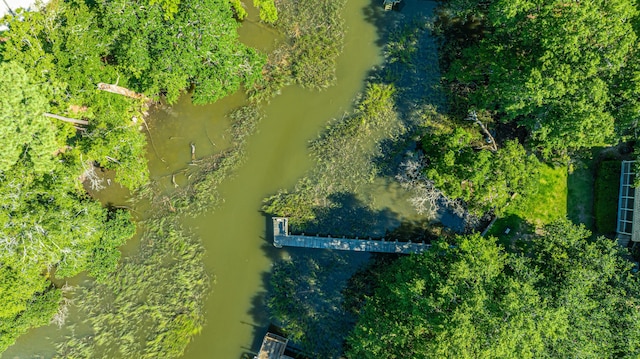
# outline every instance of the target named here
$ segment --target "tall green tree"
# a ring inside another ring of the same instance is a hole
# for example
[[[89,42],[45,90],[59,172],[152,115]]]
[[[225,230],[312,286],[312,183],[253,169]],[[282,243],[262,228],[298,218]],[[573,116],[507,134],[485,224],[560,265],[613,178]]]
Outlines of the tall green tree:
[[[114,66],[109,66],[103,61],[107,56],[112,36],[99,27],[94,13],[83,1],[71,1],[63,3],[53,3],[38,12],[27,12],[9,20],[10,30],[3,35],[6,39],[2,54],[3,59],[26,65],[25,69],[34,83],[38,83],[47,101],[46,107],[53,113],[69,117],[88,120],[89,124],[83,132],[77,132],[72,125],[56,121],[58,148],[71,147],[76,158],[72,163],[84,162],[90,165],[95,163],[102,167],[114,170],[118,181],[132,190],[138,188],[148,182],[148,171],[144,154],[145,138],[132,118],[142,118],[140,111],[145,106],[131,99],[97,90],[96,86],[98,82],[117,83],[127,86],[127,76],[120,76]]]
[[[120,255],[118,247],[134,234],[135,227],[127,213],[119,211],[112,212],[87,196],[77,185],[75,173],[61,166],[41,175],[28,167],[14,167],[0,175],[0,274],[0,295],[3,299],[0,311],[0,353],[18,337],[30,327],[46,324],[55,312],[61,295],[47,294],[53,290],[49,277],[54,273],[57,278],[71,277],[85,270],[100,280],[105,280],[114,269]],[[32,313],[35,306],[44,305],[43,301],[47,301],[48,312]],[[34,321],[25,322],[28,315],[37,314]],[[62,156],[61,161],[70,159]]]
[[[435,114],[427,124],[420,143],[427,162],[422,170],[426,179],[433,182],[433,185],[449,198],[463,200],[470,212],[481,215],[492,209],[499,213],[515,193],[524,198],[535,191],[535,185],[541,164],[535,156],[528,153],[517,140],[509,140],[502,146],[492,147],[474,123],[472,127],[465,123],[456,123],[443,116]]]
[[[469,99],[473,105],[499,113],[504,121],[515,121],[529,129],[536,143],[545,154],[606,144],[612,142],[615,126],[614,114],[619,114],[616,98],[623,93],[637,92],[638,85],[637,76],[626,69],[636,62],[637,37],[632,23],[638,15],[636,4],[629,0],[591,0],[576,2],[557,0],[534,1],[530,0],[493,0],[479,7],[477,1],[453,1],[451,9],[460,14],[472,14],[484,20],[485,36],[478,43],[465,49],[446,75],[448,79],[474,90]]]
[[[235,91],[243,84],[249,86],[261,76],[263,57],[239,42],[230,3],[223,0],[193,1],[142,1],[137,2],[69,0],[49,3],[37,11],[21,13],[8,19],[9,31],[3,32],[0,47],[0,137],[3,147],[0,151],[0,316],[0,354],[30,327],[47,324],[57,310],[62,294],[52,284],[50,277],[65,278],[86,271],[102,283],[113,281],[111,288],[115,294],[125,292],[121,284],[133,275],[140,282],[129,296],[121,296],[125,310],[120,318],[131,319],[129,304],[149,294],[149,287],[162,288],[163,294],[152,294],[157,304],[140,309],[140,318],[156,317],[160,323],[148,338],[147,358],[179,356],[192,336],[200,330],[202,315],[194,310],[199,307],[202,293],[206,293],[206,277],[201,266],[201,251],[194,245],[185,245],[184,237],[175,238],[181,245],[166,249],[167,241],[157,255],[144,258],[145,263],[132,264],[121,272],[125,279],[113,277],[121,254],[117,248],[135,233],[135,227],[128,212],[105,208],[87,195],[79,180],[97,166],[115,171],[116,180],[134,191],[148,183],[144,134],[138,129],[146,105],[140,101],[97,90],[98,82],[117,84],[153,96],[164,94],[171,103],[182,91],[195,85],[194,101],[201,103],[213,101]],[[164,273],[153,277],[165,283],[168,276],[179,277],[170,289],[138,275],[158,272],[150,269],[168,263],[166,259],[180,261],[179,265],[163,267]],[[68,117],[85,120],[89,123],[78,132],[71,124],[43,117],[45,111]],[[174,311],[166,310],[167,302],[184,303]],[[131,338],[139,333],[138,326],[131,326]],[[122,339],[108,333],[109,340]],[[184,250],[177,255],[168,249]],[[184,273],[195,274],[188,281]],[[198,298],[183,300],[188,294]],[[96,293],[96,301],[104,298]],[[121,333],[123,327],[113,327]]]
[[[605,238],[589,241],[589,231],[564,220],[545,227],[544,233],[533,238],[527,251],[507,253],[491,238],[482,238],[478,234],[456,238],[455,248],[444,242],[438,242],[427,254],[402,258],[381,277],[373,297],[369,298],[361,312],[357,325],[348,340],[347,358],[556,358],[579,357],[608,358],[636,358],[640,353],[640,340],[636,334],[640,328],[640,314],[636,308],[640,303],[640,283],[616,243]]]
[[[133,112],[131,102],[127,100],[119,116],[114,114],[115,103],[98,99],[101,94],[94,87],[96,82],[108,75],[100,58],[106,49],[86,5],[70,2],[57,7],[55,3],[45,11],[24,13],[21,18],[9,19],[10,30],[6,32],[0,65],[0,139],[3,144],[0,162],[0,287],[0,353],[31,327],[47,324],[58,309],[62,293],[52,285],[49,277],[66,278],[86,270],[100,280],[105,280],[114,269],[120,255],[118,246],[133,235],[135,228],[129,215],[120,211],[111,211],[87,196],[78,179],[83,171],[107,159],[95,153],[100,144],[121,165],[134,162],[143,179],[123,183],[134,189],[145,183],[146,163],[139,159],[143,153],[144,139],[137,129],[125,125]],[[77,132],[72,125],[45,117],[47,111],[91,120],[84,132]],[[142,145],[127,153],[129,157],[119,155],[130,143],[126,137],[131,134],[142,139]],[[104,130],[103,142],[89,140],[100,129]],[[104,122],[102,112],[110,112],[115,119],[111,124]],[[73,116],[68,113],[72,107],[85,108]],[[118,138],[108,137],[109,133],[118,133]]]

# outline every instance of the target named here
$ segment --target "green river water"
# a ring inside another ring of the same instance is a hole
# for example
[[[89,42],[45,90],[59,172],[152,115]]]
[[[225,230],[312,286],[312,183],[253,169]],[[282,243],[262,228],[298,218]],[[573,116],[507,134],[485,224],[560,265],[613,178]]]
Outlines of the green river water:
[[[343,13],[347,28],[344,50],[338,60],[336,85],[322,92],[309,91],[296,86],[288,86],[264,108],[265,114],[256,134],[249,139],[246,162],[219,188],[225,202],[213,212],[193,219],[186,219],[184,224],[202,239],[207,251],[206,267],[216,280],[206,305],[207,325],[189,346],[184,357],[192,359],[236,359],[246,352],[255,351],[268,322],[259,294],[265,291],[263,277],[270,269],[272,258],[286,255],[286,250],[275,250],[265,239],[266,219],[259,211],[263,198],[283,188],[289,188],[313,165],[308,154],[308,142],[317,136],[329,120],[350,110],[357,93],[361,91],[369,70],[382,61],[376,26],[372,20],[372,12],[382,16],[379,1],[363,0],[348,0]],[[176,105],[152,110],[148,122],[151,138],[148,155],[152,177],[168,191],[172,188],[171,175],[186,167],[191,160],[190,143],[196,144],[196,157],[202,157],[220,150],[230,143],[222,134],[229,123],[225,116],[229,111],[245,103],[245,95],[238,93],[206,106],[192,106],[186,95]],[[50,357],[53,352],[53,343],[61,338],[61,331],[55,325],[31,330],[4,354],[2,358]],[[243,42],[266,51],[275,45],[277,33],[258,23],[254,11],[239,31]],[[367,199],[379,207],[393,208],[397,212],[410,213],[409,204],[381,185],[383,190]],[[111,188],[96,195],[104,202],[123,204],[128,197],[125,191]],[[404,11],[412,11],[412,6],[424,6],[426,2],[417,0],[419,4],[409,1]],[[134,241],[123,249],[125,255],[136,247]],[[144,207],[134,208],[138,216],[144,217]],[[71,284],[81,284],[86,278],[71,279]],[[178,174],[174,180],[180,184],[187,180]],[[72,312],[68,321],[77,320]]]

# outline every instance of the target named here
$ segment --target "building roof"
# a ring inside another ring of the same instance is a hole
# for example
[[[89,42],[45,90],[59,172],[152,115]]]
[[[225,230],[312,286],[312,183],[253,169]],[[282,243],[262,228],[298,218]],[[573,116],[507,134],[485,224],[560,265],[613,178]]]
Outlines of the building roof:
[[[622,161],[620,176],[620,182],[617,225],[617,233],[619,238],[626,239],[630,239],[633,241],[640,241],[640,193],[637,188],[632,187],[635,180],[635,174],[634,169],[635,161]]]

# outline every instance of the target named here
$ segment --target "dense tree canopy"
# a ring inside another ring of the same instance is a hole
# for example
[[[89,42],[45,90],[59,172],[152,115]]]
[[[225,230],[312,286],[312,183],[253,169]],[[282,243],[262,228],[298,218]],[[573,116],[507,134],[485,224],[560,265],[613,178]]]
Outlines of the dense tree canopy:
[[[464,200],[470,210],[480,215],[491,209],[499,211],[508,203],[511,196],[516,193],[527,195],[535,190],[535,181],[540,164],[535,156],[527,154],[525,150],[516,140],[508,141],[505,146],[495,151],[474,149],[473,142],[481,142],[474,138],[474,132],[466,130],[462,127],[458,127],[451,133],[440,133],[425,136],[422,141],[422,147],[428,160],[428,164],[424,170],[426,178],[433,181],[434,185],[442,191],[447,197]]]
[[[131,99],[97,90],[97,82],[115,83],[119,81],[118,71],[112,66],[107,66],[102,60],[106,55],[111,38],[98,27],[94,15],[84,3],[60,3],[40,12],[26,12],[21,19],[10,19],[10,30],[3,34],[6,39],[1,55],[3,59],[23,64],[33,83],[40,84],[47,101],[42,105],[41,113],[47,109],[56,114],[72,118],[89,120],[89,124],[84,131],[78,132],[69,124],[57,123],[57,140],[60,148],[68,146],[79,162],[96,164],[115,171],[117,181],[133,190],[147,183],[148,175],[144,154],[145,138],[132,119],[141,117],[143,105]],[[119,84],[127,84],[124,78]]]
[[[192,84],[195,85],[193,99],[194,103],[209,103],[238,90],[241,84],[250,86],[259,78],[265,58],[252,49],[239,42],[237,32],[238,23],[234,20],[230,3],[225,0],[181,0],[178,9],[171,19],[167,19],[163,16],[164,10],[158,3],[147,6],[147,0],[131,1],[116,1],[102,1],[99,20],[105,32],[113,36],[113,41],[110,45],[110,59],[122,73],[129,76],[131,85],[137,90],[150,95],[164,93],[169,102],[175,102],[181,92]]]
[[[182,91],[194,85],[194,101],[201,103],[213,101],[235,91],[243,84],[250,86],[261,74],[263,56],[239,42],[231,5],[225,0],[191,1],[110,1],[90,2],[70,0],[49,3],[39,11],[23,12],[7,19],[9,30],[2,33],[0,44],[0,185],[0,296],[0,354],[30,327],[47,324],[56,312],[63,294],[51,284],[50,277],[65,278],[86,271],[100,282],[108,282],[120,259],[118,247],[134,234],[135,227],[128,212],[106,208],[86,194],[79,180],[90,179],[100,183],[94,172],[95,166],[113,170],[117,181],[132,190],[139,189],[149,181],[145,153],[146,139],[140,127],[147,105],[143,99],[133,99],[97,90],[97,84],[101,82],[127,87],[155,98],[164,94],[169,102],[175,101]],[[43,116],[45,112],[82,121],[80,126]],[[183,334],[174,350],[181,353],[188,340]]]
[[[440,241],[427,254],[402,258],[382,276],[375,293],[363,308],[357,325],[348,342],[350,346],[347,358],[551,358],[584,357],[604,358],[635,357],[640,353],[640,340],[637,335],[640,325],[640,312],[636,309],[640,303],[640,283],[616,243],[605,238],[589,241],[589,231],[562,220],[547,227],[543,233],[532,238],[526,251],[508,254],[492,239],[474,235],[456,238],[456,247]]]
[[[41,114],[47,102],[35,100],[37,87],[27,82],[25,74],[16,64],[2,63],[0,69],[12,71],[12,76],[1,77],[24,89],[6,96],[1,94],[2,99],[23,99],[8,106],[0,106],[1,134],[9,137],[6,144],[16,139],[20,150],[10,164],[0,169],[0,295],[3,300],[0,309],[0,353],[30,327],[46,324],[57,310],[61,296],[60,291],[52,287],[48,278],[54,270],[56,277],[62,278],[74,275],[84,270],[99,279],[105,279],[114,268],[120,256],[118,248],[126,239],[131,237],[135,229],[128,214],[124,212],[112,212],[87,197],[77,182],[78,164],[72,153],[61,153],[53,160],[56,147],[55,126]],[[11,89],[16,86],[9,83],[1,89]],[[43,106],[36,109],[33,105]]]
[[[17,336],[32,326],[46,324],[56,309],[61,294],[46,294],[54,290],[48,278],[53,271],[58,278],[70,277],[86,269],[93,276],[104,280],[114,268],[120,256],[118,247],[134,234],[135,228],[127,212],[111,212],[86,196],[81,189],[75,187],[76,180],[68,169],[60,165],[44,174],[39,174],[28,168],[21,167],[0,173],[0,227],[4,229],[0,234],[0,296],[4,299],[0,311],[0,352],[13,342]],[[34,305],[43,305],[51,309],[45,312],[33,308]],[[33,321],[26,321],[33,314]]]
[[[24,69],[16,63],[0,63],[0,142],[2,146],[0,150],[0,173],[8,171],[19,161],[40,171],[47,170],[52,167],[51,161],[54,151],[58,148],[55,136],[55,128],[49,119],[45,118],[42,113],[47,110],[48,102],[40,86],[31,82]]]
[[[467,121],[454,121],[446,116],[430,112],[426,115],[421,132],[420,147],[426,159],[421,164],[422,180],[431,182],[442,194],[451,199],[464,201],[465,207],[474,214],[481,215],[492,209],[498,214],[516,193],[521,197],[533,193],[541,164],[535,156],[527,152],[517,139],[508,140],[502,145],[494,144],[495,139],[487,137],[475,122]],[[489,121],[485,114],[479,117],[484,121]]]
[[[472,90],[469,99],[472,105],[497,112],[505,121],[514,121],[528,128],[536,142],[545,153],[602,145],[612,142],[616,120],[621,129],[630,126],[637,118],[639,80],[637,76],[637,37],[633,27],[638,15],[636,4],[629,0],[568,2],[561,0],[529,1],[496,0],[485,2],[452,1],[450,8],[455,15],[472,15],[483,20],[484,36],[480,41],[464,50],[450,68],[446,76],[450,80]]]

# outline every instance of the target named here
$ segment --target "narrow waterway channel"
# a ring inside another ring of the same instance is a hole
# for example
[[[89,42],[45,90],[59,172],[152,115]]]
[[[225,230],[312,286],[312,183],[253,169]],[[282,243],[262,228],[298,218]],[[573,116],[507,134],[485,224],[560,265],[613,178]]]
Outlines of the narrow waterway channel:
[[[263,275],[270,270],[270,262],[265,251],[269,245],[265,240],[265,219],[259,211],[263,198],[281,188],[289,188],[311,165],[307,149],[309,140],[316,136],[328,120],[349,110],[355,96],[361,89],[368,70],[380,61],[379,49],[376,45],[376,28],[365,19],[365,10],[372,4],[367,0],[349,0],[344,12],[347,28],[345,48],[338,61],[337,85],[321,92],[308,91],[297,87],[288,87],[266,107],[266,117],[261,123],[257,134],[250,139],[247,151],[247,161],[232,179],[223,184],[220,189],[225,202],[215,213],[188,222],[203,240],[207,249],[207,266],[216,277],[216,283],[207,305],[207,325],[203,331],[188,348],[185,358],[239,358],[241,354],[251,350],[255,337],[268,323],[262,303],[252,301],[256,294],[263,291]]]

